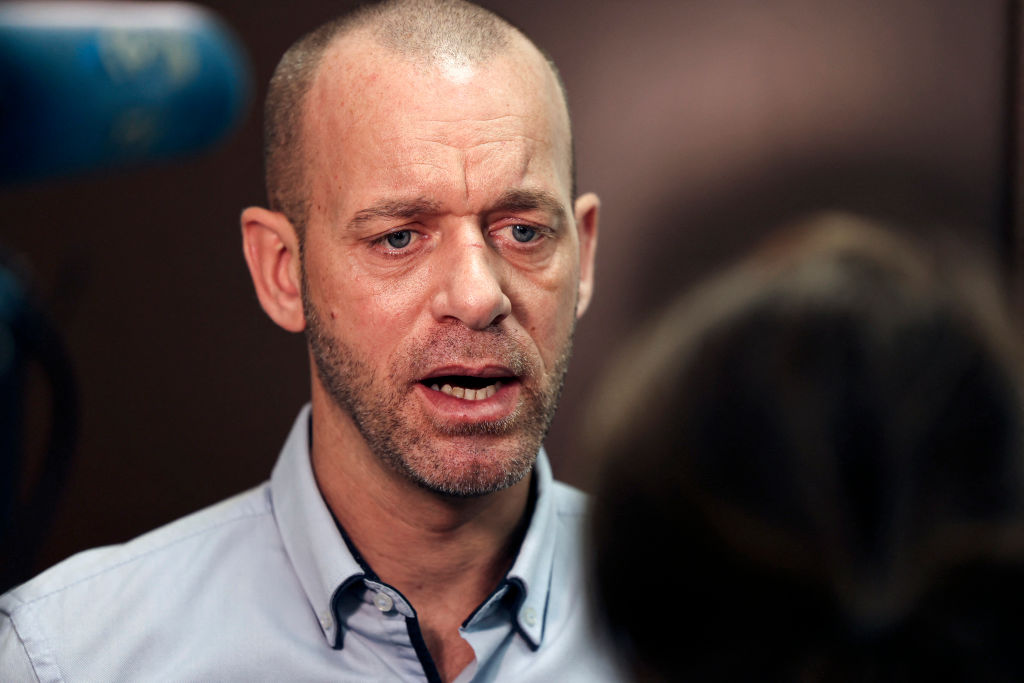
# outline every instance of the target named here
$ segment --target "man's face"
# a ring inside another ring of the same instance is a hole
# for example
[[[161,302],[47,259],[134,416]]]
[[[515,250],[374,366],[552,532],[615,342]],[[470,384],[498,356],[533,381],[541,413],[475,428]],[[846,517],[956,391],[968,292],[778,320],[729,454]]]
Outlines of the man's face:
[[[318,373],[313,391],[322,390],[350,421],[374,455],[418,484],[442,494],[465,496],[484,494],[516,483],[528,472],[552,418],[568,362],[581,282],[581,238],[572,208],[568,121],[553,79],[539,56],[517,50],[479,65],[456,63],[427,67],[405,61],[361,39],[337,46],[328,53],[308,101],[305,134],[311,208],[303,248],[303,300],[311,352]],[[582,245],[584,278],[591,274],[592,231],[586,231]]]

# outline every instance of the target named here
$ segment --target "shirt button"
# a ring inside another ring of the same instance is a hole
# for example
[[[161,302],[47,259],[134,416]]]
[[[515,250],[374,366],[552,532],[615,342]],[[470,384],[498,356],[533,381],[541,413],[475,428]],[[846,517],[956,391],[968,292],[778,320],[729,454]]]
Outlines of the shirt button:
[[[537,618],[536,611],[531,607],[526,607],[523,612],[523,619],[525,623],[529,626],[534,626],[537,622]]]
[[[391,611],[394,605],[394,601],[390,596],[383,592],[376,592],[374,599],[374,605],[382,612],[387,612]]]
[[[320,618],[320,623],[323,629],[327,630],[331,628],[332,624],[332,618],[328,613],[324,613]]]

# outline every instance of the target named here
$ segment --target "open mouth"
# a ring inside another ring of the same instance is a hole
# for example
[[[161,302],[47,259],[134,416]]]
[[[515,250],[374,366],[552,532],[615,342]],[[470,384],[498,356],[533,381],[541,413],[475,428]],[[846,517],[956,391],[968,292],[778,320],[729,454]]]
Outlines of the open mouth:
[[[478,377],[463,375],[446,375],[423,379],[420,383],[432,390],[441,392],[447,395],[466,400],[475,401],[485,400],[495,395],[504,383],[514,380],[514,377]]]

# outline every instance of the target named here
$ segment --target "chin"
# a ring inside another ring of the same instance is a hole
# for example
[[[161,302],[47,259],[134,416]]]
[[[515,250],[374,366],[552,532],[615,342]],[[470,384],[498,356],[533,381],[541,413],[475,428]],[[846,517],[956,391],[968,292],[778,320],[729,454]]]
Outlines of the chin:
[[[528,449],[521,446],[498,445],[491,447],[475,445],[467,451],[455,445],[443,454],[435,453],[403,458],[402,467],[404,474],[420,487],[440,495],[463,498],[484,496],[513,486],[522,480],[532,470],[540,446]]]

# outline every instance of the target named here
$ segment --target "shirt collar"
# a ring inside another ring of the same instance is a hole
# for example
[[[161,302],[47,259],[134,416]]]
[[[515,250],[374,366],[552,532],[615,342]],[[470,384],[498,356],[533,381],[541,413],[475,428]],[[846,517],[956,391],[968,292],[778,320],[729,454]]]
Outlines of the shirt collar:
[[[545,451],[541,447],[533,471],[536,490],[534,507],[527,530],[514,563],[507,575],[506,582],[516,589],[512,612],[517,629],[535,651],[539,647],[543,639],[555,555],[556,525],[552,471]]]
[[[337,639],[338,627],[333,616],[331,603],[332,595],[339,586],[363,575],[361,568],[346,547],[335,525],[334,520],[318,489],[312,469],[309,450],[310,407],[308,403],[301,411],[287,439],[271,476],[270,487],[275,519],[287,554],[329,644],[333,646]]]
[[[312,468],[309,449],[310,407],[308,403],[301,411],[286,441],[272,474],[270,485],[275,518],[286,551],[328,643],[333,647],[338,640],[338,625],[333,617],[332,598],[338,589],[358,583],[367,575],[346,545],[317,486]],[[507,594],[511,599],[511,612],[516,629],[535,651],[543,639],[555,552],[555,513],[553,497],[553,475],[546,453],[541,448],[533,472],[536,489],[534,508],[527,531],[513,565],[505,579],[488,601],[501,599]],[[484,611],[487,600],[465,623],[470,624],[476,615]]]

